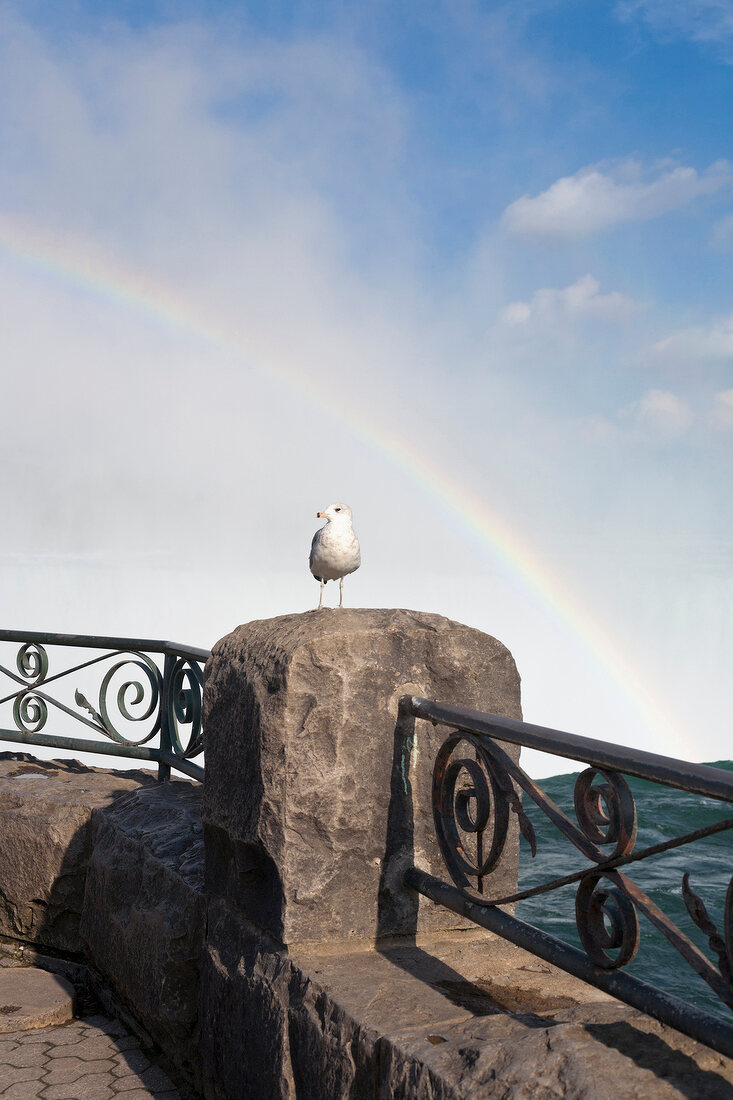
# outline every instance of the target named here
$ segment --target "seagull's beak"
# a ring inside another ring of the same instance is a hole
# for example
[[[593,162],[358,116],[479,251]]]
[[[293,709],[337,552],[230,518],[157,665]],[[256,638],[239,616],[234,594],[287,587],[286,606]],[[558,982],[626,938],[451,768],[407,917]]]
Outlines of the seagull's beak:
[[[318,512],[316,514],[316,518],[327,518],[325,514],[326,513]]]

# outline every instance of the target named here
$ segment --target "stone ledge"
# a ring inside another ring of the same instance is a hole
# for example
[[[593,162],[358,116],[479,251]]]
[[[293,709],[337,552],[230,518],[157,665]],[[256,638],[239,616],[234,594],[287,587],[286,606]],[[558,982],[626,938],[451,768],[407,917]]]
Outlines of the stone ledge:
[[[284,1100],[294,1096],[317,1100],[371,1100],[376,1096],[397,1096],[425,1100],[616,1100],[679,1100],[679,1096],[733,1100],[733,1062],[490,934],[433,942],[428,950],[412,945],[338,955],[330,951],[292,949],[286,957],[223,903],[215,902],[209,908],[210,935],[203,975],[203,1011],[212,1024],[203,1037],[205,1096],[211,1100]]]
[[[731,1100],[733,1096],[733,1062],[496,937],[478,935],[474,940],[434,942],[428,951],[411,945],[342,959],[316,952],[291,954],[291,960],[308,980],[301,1000],[290,1007],[302,1024],[305,1049],[326,1045],[331,1059],[341,1060],[341,1073],[349,1075],[339,1039],[356,1024],[363,1044],[382,1046],[380,1095],[401,1095],[407,1087],[415,1089],[411,1095],[431,1100],[435,1098],[538,1100],[545,1098],[616,1100],[620,1097],[652,1100],[679,1100],[680,1095]],[[291,1049],[297,1061],[304,1046],[293,1043],[291,1026]]]

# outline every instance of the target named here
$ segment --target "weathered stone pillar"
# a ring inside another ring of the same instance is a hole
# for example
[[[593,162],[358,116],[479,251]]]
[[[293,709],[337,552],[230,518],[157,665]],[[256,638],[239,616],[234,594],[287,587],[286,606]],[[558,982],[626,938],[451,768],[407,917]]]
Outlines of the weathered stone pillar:
[[[438,876],[448,877],[435,840],[431,803],[432,766],[447,730],[398,718],[398,702],[403,694],[415,694],[520,718],[519,677],[510,652],[494,638],[442,617],[403,610],[326,610],[248,623],[218,642],[207,664],[205,692],[206,780],[202,810],[207,893],[279,942],[288,945],[328,941],[356,941],[465,927],[463,920],[404,889],[401,872],[413,861]],[[491,887],[509,893],[516,884],[518,840],[514,821],[511,834]]]

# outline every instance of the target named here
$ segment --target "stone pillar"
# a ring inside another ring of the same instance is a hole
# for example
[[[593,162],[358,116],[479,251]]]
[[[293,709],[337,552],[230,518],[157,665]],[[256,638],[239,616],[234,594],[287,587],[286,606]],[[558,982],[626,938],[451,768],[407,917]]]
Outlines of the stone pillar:
[[[344,610],[284,616],[243,625],[215,645],[205,671],[206,781],[202,808],[207,892],[283,945],[330,941],[372,942],[380,937],[465,928],[465,920],[402,887],[402,871],[413,861],[432,873],[448,879],[435,836],[431,804],[432,769],[436,752],[448,731],[422,721],[397,719],[400,696],[412,693],[520,719],[520,680],[510,651],[492,637],[442,617],[403,610]],[[490,889],[509,893],[516,885],[518,842],[514,819],[503,858],[492,876]]]

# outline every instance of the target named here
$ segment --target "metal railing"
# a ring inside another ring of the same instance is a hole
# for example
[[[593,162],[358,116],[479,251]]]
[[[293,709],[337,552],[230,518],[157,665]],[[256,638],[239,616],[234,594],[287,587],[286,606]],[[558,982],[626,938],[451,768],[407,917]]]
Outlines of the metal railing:
[[[622,869],[628,865],[733,828],[733,816],[724,817],[705,827],[637,850],[637,806],[624,774],[733,804],[733,774],[719,768],[688,763],[534,725],[407,695],[400,702],[401,713],[451,728],[436,757],[433,775],[433,810],[437,839],[453,885],[412,866],[405,873],[406,884],[425,896],[642,1011],[729,1056],[733,1056],[733,1025],[622,970],[635,957],[640,941],[639,914],[644,915],[726,1006],[733,1009],[733,878],[727,890],[722,925],[719,930],[685,872],[681,891],[689,917],[708,940],[714,963]],[[578,871],[508,895],[485,897],[486,878],[501,859],[512,814],[517,816],[520,833],[536,855],[536,832],[523,806],[520,791],[530,798],[553,826],[572,844],[584,863]],[[584,762],[588,767],[576,776],[574,790],[575,821],[565,814],[503,749],[501,741]],[[502,910],[502,906],[577,883],[575,919],[582,950],[552,936]]]
[[[201,782],[205,769],[192,761],[203,752],[202,705],[203,665],[210,653],[206,650],[155,640],[0,630],[0,741],[157,762],[159,779],[169,779],[171,768]],[[52,715],[67,727],[80,725],[103,736],[104,741],[46,731]],[[71,650],[83,650],[79,660],[68,660]]]

